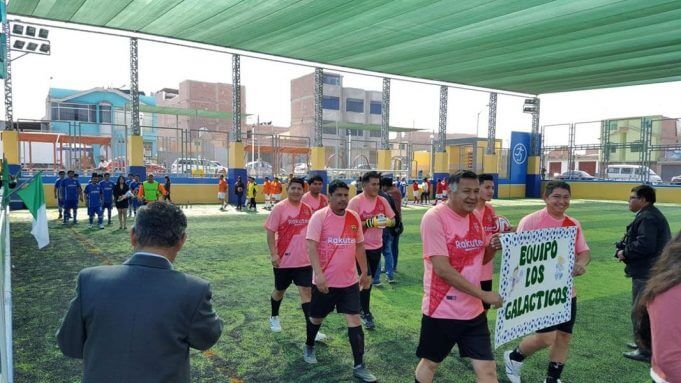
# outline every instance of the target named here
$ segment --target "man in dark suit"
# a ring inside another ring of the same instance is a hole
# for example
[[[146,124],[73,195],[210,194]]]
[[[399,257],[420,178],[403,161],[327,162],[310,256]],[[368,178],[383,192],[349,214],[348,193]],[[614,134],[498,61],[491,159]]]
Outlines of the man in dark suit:
[[[627,228],[627,232],[622,242],[618,243],[618,249],[616,253],[617,258],[626,264],[625,270],[626,276],[632,278],[632,307],[636,307],[636,303],[645,286],[648,279],[650,270],[665,246],[669,241],[671,237],[669,225],[665,217],[654,205],[656,201],[655,189],[647,185],[640,185],[631,189],[631,194],[629,198],[629,209],[636,214],[634,221]],[[626,358],[642,361],[650,361],[650,351],[645,349],[634,343],[627,344],[633,351],[623,353]],[[637,331],[638,323],[636,316],[633,312],[631,318],[634,330],[634,338]]]
[[[174,270],[172,264],[185,242],[187,221],[182,211],[174,205],[154,201],[138,211],[135,225],[130,234],[135,254],[122,265],[87,268],[79,273],[75,296],[57,334],[58,345],[65,356],[84,359],[83,383],[117,383],[190,382],[189,347],[204,351],[216,343],[222,333],[222,321],[212,308],[210,284],[204,280]]]

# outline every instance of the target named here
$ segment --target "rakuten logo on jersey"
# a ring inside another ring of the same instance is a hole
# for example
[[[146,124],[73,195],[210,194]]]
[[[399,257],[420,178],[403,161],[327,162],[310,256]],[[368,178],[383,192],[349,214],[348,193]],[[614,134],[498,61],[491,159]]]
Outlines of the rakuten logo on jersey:
[[[465,239],[463,240],[456,240],[455,243],[456,248],[461,249],[468,251],[475,250],[479,250],[479,248],[484,246],[484,242],[482,240],[476,239],[468,240],[470,239]]]
[[[355,244],[356,243],[356,239],[351,237],[344,238],[336,237],[329,237],[328,236],[327,241],[328,244],[339,245]]]
[[[290,219],[287,221],[288,225],[307,225],[309,221],[308,219]]]

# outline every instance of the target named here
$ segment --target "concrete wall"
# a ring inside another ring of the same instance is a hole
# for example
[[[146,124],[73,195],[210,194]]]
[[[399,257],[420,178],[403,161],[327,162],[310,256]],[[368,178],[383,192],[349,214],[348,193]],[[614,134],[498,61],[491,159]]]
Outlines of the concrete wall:
[[[636,186],[641,185],[638,183],[598,181],[594,182],[585,181],[583,182],[569,182],[572,192],[572,199],[579,199],[608,200],[614,200],[627,201],[630,194],[631,189]],[[681,204],[681,186],[662,186],[655,187],[657,202],[670,203],[677,203]],[[547,181],[542,181],[542,189],[543,190]]]

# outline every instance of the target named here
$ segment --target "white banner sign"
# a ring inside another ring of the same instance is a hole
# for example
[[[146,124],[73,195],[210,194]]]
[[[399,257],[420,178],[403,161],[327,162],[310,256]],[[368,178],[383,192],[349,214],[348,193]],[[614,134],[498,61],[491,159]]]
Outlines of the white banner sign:
[[[562,227],[516,233],[502,234],[501,239],[503,250],[503,256],[501,264],[499,292],[504,302],[503,306],[498,310],[495,335],[495,348],[531,332],[568,321],[570,317],[573,282],[572,273],[575,257],[574,249],[577,231],[576,227]]]

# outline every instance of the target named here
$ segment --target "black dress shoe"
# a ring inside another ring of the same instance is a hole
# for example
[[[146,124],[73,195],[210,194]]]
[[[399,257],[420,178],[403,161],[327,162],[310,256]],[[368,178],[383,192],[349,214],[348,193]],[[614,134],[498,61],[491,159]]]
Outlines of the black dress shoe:
[[[634,350],[638,349],[638,345],[637,344],[633,342],[630,342],[625,345],[630,349]]]
[[[647,362],[649,363],[651,360],[651,355],[647,353],[641,352],[640,348],[630,352],[626,352],[622,355],[626,358],[638,361]]]

